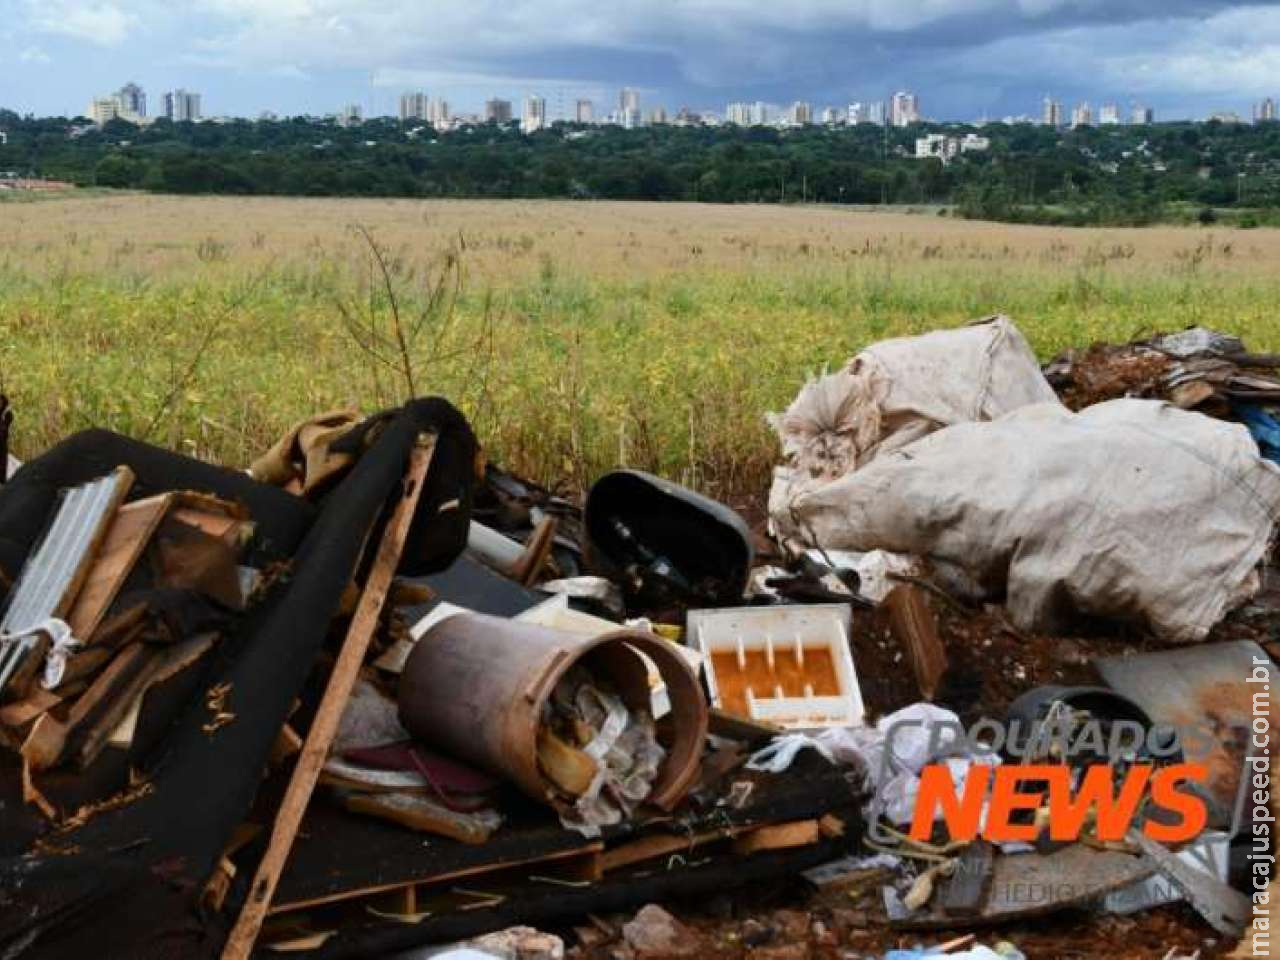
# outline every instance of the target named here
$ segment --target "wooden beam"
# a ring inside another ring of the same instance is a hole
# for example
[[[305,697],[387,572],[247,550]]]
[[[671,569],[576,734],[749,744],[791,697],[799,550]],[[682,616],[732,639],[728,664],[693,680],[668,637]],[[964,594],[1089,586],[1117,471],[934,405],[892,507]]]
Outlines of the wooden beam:
[[[282,726],[272,747],[268,760],[268,766],[274,769],[301,751],[303,742],[301,737],[287,721]]]
[[[428,797],[404,793],[369,794],[361,793],[350,793],[343,797],[343,807],[353,812],[374,816],[394,822],[413,830],[435,834],[473,845],[486,843],[493,834],[493,826],[475,815],[452,811]]]
[[[20,727],[40,716],[64,699],[60,693],[39,688],[25,699],[0,706],[0,725],[12,727]]]
[[[605,851],[601,858],[602,870],[607,872],[659,857],[690,852],[698,846],[729,839],[756,828],[748,826],[732,826],[727,828],[690,835],[662,834],[646,836]]]
[[[64,722],[47,713],[38,717],[20,751],[36,771],[50,768],[58,763],[63,754],[70,736],[129,682],[130,678],[142,669],[149,656],[149,651],[141,644],[132,644],[119,652],[108,666],[72,706]]]
[[[434,451],[434,437],[430,437],[412,450],[401,496],[388,523],[355,612],[277,814],[268,845],[252,881],[246,901],[223,949],[222,960],[246,960],[251,954],[297,832],[374,633],[406,541]]]
[[[459,879],[509,871],[514,868],[553,863],[569,859],[594,855],[604,848],[599,841],[585,843],[582,847],[572,848],[545,855],[495,863],[481,864],[433,875],[425,875],[414,879],[340,891],[323,896],[287,903],[271,905],[269,912],[272,916],[313,908],[347,900],[360,899],[411,885],[425,886]]]
[[[745,856],[759,852],[806,846],[818,843],[821,837],[821,832],[818,820],[805,820],[763,827],[735,839],[733,846],[734,853],[740,856]]]
[[[922,698],[931,702],[936,695],[948,668],[948,660],[945,648],[938,633],[936,619],[929,605],[927,596],[919,586],[911,583],[901,583],[890,591],[883,603],[891,633],[904,652],[911,666]]]
[[[510,573],[511,578],[528,587],[533,586],[550,558],[557,527],[557,518],[553,515],[547,515],[537,526],[527,542],[522,553],[512,566]]]

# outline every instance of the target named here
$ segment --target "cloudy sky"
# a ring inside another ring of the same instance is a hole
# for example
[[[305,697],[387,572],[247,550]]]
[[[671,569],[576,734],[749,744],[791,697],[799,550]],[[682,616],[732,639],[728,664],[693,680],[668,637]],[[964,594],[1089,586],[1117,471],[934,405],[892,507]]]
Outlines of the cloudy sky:
[[[456,111],[473,111],[491,94],[515,99],[530,91],[546,95],[550,112],[588,96],[607,110],[624,84],[642,89],[643,105],[723,109],[727,100],[810,101],[817,107],[885,97],[896,88],[918,91],[925,115],[943,120],[1036,113],[1046,92],[1066,101],[1144,102],[1164,118],[1199,117],[1224,108],[1247,114],[1252,101],[1280,94],[1280,3],[1252,4],[1190,0],[178,0],[0,0],[0,106],[40,114],[80,114],[91,97],[136,79],[157,105],[161,90],[182,86],[203,93],[205,114],[327,113],[355,101],[371,114],[394,112],[397,95],[409,88],[445,96]]]

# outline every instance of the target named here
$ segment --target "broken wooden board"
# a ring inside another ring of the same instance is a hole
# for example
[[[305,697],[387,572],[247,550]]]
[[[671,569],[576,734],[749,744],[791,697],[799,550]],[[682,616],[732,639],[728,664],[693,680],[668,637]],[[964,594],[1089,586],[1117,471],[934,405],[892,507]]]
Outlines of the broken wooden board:
[[[691,854],[699,847],[731,839],[751,828],[739,826],[687,835],[665,834],[650,835],[607,850],[602,854],[601,863],[604,873],[662,857]]]
[[[158,656],[153,668],[143,680],[128,708],[120,717],[107,739],[107,743],[117,748],[128,749],[132,744],[147,693],[153,688],[195,663],[211,648],[218,638],[218,634],[206,633],[189,638],[164,649]],[[102,720],[104,724],[110,722],[109,718]]]
[[[37,719],[23,745],[21,752],[33,770],[43,770],[54,766],[59,762],[67,748],[71,737],[99,711],[106,708],[145,666],[152,653],[141,644],[132,644],[119,652],[111,662],[71,707],[63,721],[46,712]],[[121,709],[128,709],[127,700]]]
[[[512,579],[526,587],[533,587],[549,559],[554,543],[557,526],[557,518],[553,515],[547,515],[539,523],[526,543],[523,551],[509,572]]]
[[[468,845],[440,836],[412,833],[397,824],[344,811],[334,798],[324,795],[310,805],[277,890],[270,913],[287,912],[315,904],[361,898],[368,891],[382,892],[431,881],[438,876],[458,877],[480,875],[527,863],[551,862],[601,849],[601,844],[561,827],[550,810],[536,807],[520,799],[501,828],[483,845]]]
[[[232,543],[240,536],[242,526],[250,521],[249,512],[243,505],[210,495],[187,490],[175,492],[171,516],[187,525],[196,527],[211,536]]]
[[[425,796],[405,793],[370,794],[357,793],[346,793],[342,799],[347,810],[381,818],[413,830],[449,837],[463,843],[482,844],[490,840],[495,826],[479,815],[453,811]]]
[[[104,538],[101,548],[88,571],[85,582],[69,612],[67,621],[75,637],[85,643],[89,641],[174,500],[172,492],[125,504],[117,509]]]
[[[578,835],[573,846],[546,854],[504,861],[481,857],[473,865],[445,871],[432,871],[425,866],[430,862],[425,858],[418,860],[422,874],[410,880],[340,890],[328,896],[319,896],[306,900],[274,903],[268,912],[272,915],[294,912],[343,901],[364,899],[370,896],[462,879],[474,880],[486,876],[506,873],[515,868],[537,868],[544,870],[561,861],[575,860],[587,856],[594,857],[602,851],[603,845],[598,841],[585,841]],[[403,828],[395,828],[398,832],[399,843],[404,844],[406,834]]]
[[[1246,682],[1256,668],[1274,691],[1280,673],[1259,645],[1250,641],[1205,644],[1131,656],[1103,658],[1095,663],[1104,682],[1142,707],[1155,723],[1189,729],[1194,735],[1184,740],[1185,761],[1205,765],[1209,770],[1205,783],[1215,803],[1210,804],[1208,826],[1212,828],[1232,828],[1248,784],[1244,766],[1252,714],[1252,695],[1263,688],[1263,684]],[[1271,726],[1280,724],[1275,698],[1268,698]]]
[[[883,603],[890,630],[911,665],[921,697],[926,701],[933,701],[948,667],[947,655],[938,632],[936,618],[930,607],[925,592],[916,584],[902,583],[890,590]]]
[[[642,904],[659,901],[694,902],[741,885],[794,874],[848,852],[842,840],[824,840],[815,846],[764,852],[749,858],[712,855],[644,871],[625,871],[590,884],[550,882],[535,874],[522,883],[479,878],[452,885],[472,892],[471,902],[445,910],[436,899],[424,899],[425,891],[419,890],[416,905],[425,914],[415,923],[390,923],[376,917],[339,926],[339,933],[319,954],[327,958],[350,958],[394,955],[420,945],[457,942],[519,923],[546,928],[588,914],[632,913]],[[329,914],[321,913],[311,916],[317,927],[324,924]]]
[[[272,908],[273,914],[360,898],[370,891],[382,892],[428,881],[433,875],[478,876],[493,874],[523,863],[556,862],[585,855],[595,848],[577,833],[561,827],[552,810],[519,796],[498,805],[507,820],[486,845],[472,846],[429,835],[413,835],[395,824],[347,813],[327,795],[310,804],[282,877]],[[803,751],[785,776],[743,770],[742,779],[755,785],[748,804],[741,809],[717,809],[687,822],[687,828],[710,850],[714,840],[772,824],[818,819],[850,801],[850,786],[845,773],[812,751]],[[643,835],[643,824],[628,824],[605,829],[605,850],[600,859],[615,873],[627,874],[665,864],[661,857],[681,851],[665,849],[675,842],[688,849],[689,833],[670,834],[668,819],[662,818],[658,834]],[[855,825],[846,827],[847,836],[856,836],[862,828]],[[763,852],[750,859],[766,859],[774,854]],[[270,792],[276,785],[270,782],[263,787]]]
[[[11,727],[20,727],[35,719],[62,701],[64,696],[56,692],[40,688],[23,700],[0,706],[0,725]]]
[[[736,855],[745,856],[764,851],[795,848],[815,844],[821,839],[821,832],[818,820],[814,819],[766,826],[740,836],[733,841],[733,851]]]
[[[1085,905],[1110,892],[1150,877],[1157,869],[1154,861],[1147,857],[1121,852],[1095,850],[1080,844],[1074,844],[1048,854],[997,855],[993,857],[989,893],[980,911],[969,915],[948,914],[941,897],[937,896],[917,914],[890,916],[891,927],[904,929],[961,929],[994,925],[1052,913],[1063,909]]]
[[[400,497],[388,521],[354,615],[309,730],[272,829],[270,840],[251,884],[246,902],[224,946],[223,960],[244,960],[250,955],[325,760],[369,646],[401,556],[434,452],[434,437],[428,437],[412,450]]]

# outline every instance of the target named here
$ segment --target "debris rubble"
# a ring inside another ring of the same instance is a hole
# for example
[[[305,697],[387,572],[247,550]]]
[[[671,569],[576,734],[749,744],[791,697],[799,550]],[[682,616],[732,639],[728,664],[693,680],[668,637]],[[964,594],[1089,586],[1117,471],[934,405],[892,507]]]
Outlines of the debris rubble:
[[[103,430],[86,430],[7,470],[0,502],[0,953],[7,957],[434,957],[527,960],[1038,958],[1225,956],[1254,923],[1250,864],[1270,808],[1241,802],[1270,764],[1248,738],[1274,711],[1254,694],[1276,683],[1280,633],[1280,355],[1253,353],[1236,336],[1200,328],[1070,349],[1041,368],[1013,320],[997,315],[954,329],[867,345],[843,370],[806,383],[774,424],[782,458],[757,529],[730,507],[661,477],[621,467],[576,497],[554,494],[487,461],[466,417],[442,397],[369,416],[350,408],[300,421],[251,464],[211,464]],[[21,438],[22,415],[0,397],[0,453]],[[1085,798],[1064,828],[1062,789]]]

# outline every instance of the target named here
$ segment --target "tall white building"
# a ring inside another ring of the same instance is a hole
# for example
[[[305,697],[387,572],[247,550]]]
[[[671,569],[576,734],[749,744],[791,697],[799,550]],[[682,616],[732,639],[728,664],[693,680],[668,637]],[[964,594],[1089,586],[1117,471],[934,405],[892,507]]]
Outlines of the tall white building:
[[[521,128],[523,132],[530,133],[545,128],[547,123],[546,118],[546,101],[544,97],[536,95],[526,96],[524,101]]]
[[[429,100],[426,120],[434,126],[439,126],[448,124],[451,118],[448,102],[441,97],[434,97]]]
[[[363,120],[363,111],[359,104],[352,103],[344,106],[338,114],[338,124],[345,127],[359,125]]]
[[[864,124],[869,122],[869,113],[866,105],[861,102],[852,102],[847,106],[846,121],[849,125],[855,125]]]
[[[920,121],[919,100],[917,95],[905,91],[899,91],[893,95],[890,105],[890,114],[891,124],[896,127],[905,127]]]
[[[140,118],[145,118],[147,114],[146,93],[137,83],[130,82],[122,86],[116,95],[120,102],[121,114],[130,115]]]
[[[1120,107],[1114,102],[1103,103],[1099,111],[1098,120],[1100,125],[1108,126],[1113,125],[1119,125],[1121,122]]]
[[[1072,129],[1087,126],[1093,125],[1093,116],[1092,109],[1089,103],[1086,101],[1078,104],[1072,111],[1071,124]]]
[[[1278,118],[1277,107],[1277,103],[1275,99],[1269,97],[1264,99],[1254,108],[1254,118],[1255,122],[1263,122],[1276,121]]]
[[[84,114],[97,125],[101,126],[120,116],[120,102],[118,97],[114,95],[96,97],[91,100]]]
[[[173,122],[180,122],[187,121],[196,122],[201,119],[201,97],[199,93],[188,91],[180,88],[170,92],[165,93],[163,98],[164,106],[164,115]]]
[[[589,99],[577,99],[575,106],[575,122],[582,124],[590,124],[594,122],[594,103]]]
[[[884,101],[873,101],[867,105],[867,122],[876,125],[884,126],[886,123],[886,106]]]
[[[735,102],[727,104],[725,115],[725,123],[741,126],[747,126],[751,125],[751,104],[743,102]]]
[[[417,120],[425,122],[428,118],[428,111],[429,99],[426,93],[421,91],[403,93],[399,100],[399,117],[401,121]]]
[[[640,90],[628,87],[621,90],[619,94],[618,105],[619,114],[625,114],[629,111],[640,111]]]
[[[664,106],[658,105],[651,110],[649,115],[648,122],[653,125],[663,125],[667,123],[668,119],[667,112]]]
[[[1154,123],[1154,109],[1142,105],[1134,105],[1132,109],[1131,118],[1131,123],[1135,125],[1149,125]]]
[[[502,124],[512,121],[513,111],[511,101],[494,97],[487,100],[484,107],[484,121]]]
[[[770,122],[771,116],[770,108],[762,101],[756,101],[751,108],[751,113],[750,124],[756,126],[762,126],[766,125]]]
[[[1048,96],[1043,99],[1042,112],[1042,125],[1053,128],[1060,128],[1063,124],[1063,106],[1061,102]]]
[[[794,101],[789,109],[787,116],[788,123],[794,126],[803,126],[812,123],[812,109],[809,103],[802,101]]]
[[[832,106],[828,106],[823,108],[821,115],[821,123],[828,126],[836,125],[842,122],[843,116],[841,112],[838,108]]]

